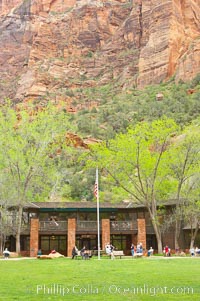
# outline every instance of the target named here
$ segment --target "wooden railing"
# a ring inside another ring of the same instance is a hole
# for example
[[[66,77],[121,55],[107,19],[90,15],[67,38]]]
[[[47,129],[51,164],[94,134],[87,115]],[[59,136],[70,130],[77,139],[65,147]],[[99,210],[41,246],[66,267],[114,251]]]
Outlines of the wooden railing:
[[[57,222],[51,221],[40,221],[39,224],[39,230],[42,231],[46,232],[50,231],[48,232],[57,231],[67,231],[67,221],[55,221]]]
[[[155,233],[154,229],[152,225],[147,225],[146,228],[146,234],[155,234]]]
[[[137,230],[137,223],[135,223],[131,221],[111,221],[110,224],[111,231],[130,231]]]
[[[40,221],[40,231],[66,231],[67,229],[67,222],[65,221],[58,221],[54,222],[48,221]],[[111,221],[110,223],[110,227],[111,231],[137,231],[137,224],[136,222],[128,221]],[[76,230],[79,231],[85,231],[96,232],[97,230],[97,221],[82,221],[78,220],[76,226]],[[101,221],[100,223],[100,230],[101,228]]]
[[[52,231],[56,232],[61,231],[66,232],[68,227],[67,226],[67,221],[40,221],[39,224],[39,231],[42,232],[52,232]],[[111,232],[121,232],[136,231],[138,230],[137,221],[110,221],[110,228]],[[97,231],[97,221],[77,221],[76,228],[77,231],[81,231],[82,232],[86,231],[95,232]],[[14,225],[8,225],[7,227],[0,225],[0,232],[6,229],[7,236],[8,235],[14,234],[12,233],[16,231],[16,224],[12,224]],[[30,231],[30,224],[25,224],[27,225],[22,225],[21,229],[21,233],[29,233]],[[146,225],[146,233],[149,234],[155,234],[154,230],[152,225]],[[100,230],[101,228],[101,221],[100,223]]]
[[[94,232],[92,231],[97,231],[97,221],[77,221],[77,231],[89,231]],[[101,224],[100,222],[100,226],[101,228]]]

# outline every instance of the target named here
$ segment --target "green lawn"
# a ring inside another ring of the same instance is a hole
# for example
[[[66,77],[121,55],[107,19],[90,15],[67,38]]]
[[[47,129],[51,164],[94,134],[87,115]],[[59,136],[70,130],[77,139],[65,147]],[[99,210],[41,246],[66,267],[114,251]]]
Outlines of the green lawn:
[[[72,260],[68,258],[61,258],[50,260],[29,259],[25,260],[0,260],[0,301],[7,301],[19,300],[17,301],[64,300],[94,301],[103,300],[115,301],[128,300],[164,300],[168,301],[173,300],[191,301],[200,300],[200,258],[170,258],[155,257],[151,258],[140,258],[136,259],[126,258],[113,260],[105,259],[97,260],[95,257],[90,260]]]

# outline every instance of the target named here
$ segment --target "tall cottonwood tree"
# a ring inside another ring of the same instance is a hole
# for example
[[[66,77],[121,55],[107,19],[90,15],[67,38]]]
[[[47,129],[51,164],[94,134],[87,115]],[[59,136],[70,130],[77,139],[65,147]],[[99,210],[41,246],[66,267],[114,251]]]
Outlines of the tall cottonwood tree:
[[[163,199],[164,193],[168,191],[167,187],[170,183],[166,176],[167,169],[163,167],[162,158],[170,142],[171,136],[175,134],[178,128],[173,120],[165,119],[153,121],[152,123],[144,122],[140,123],[133,128],[128,130],[127,134],[120,134],[116,136],[116,138],[92,147],[92,160],[88,160],[88,165],[93,167],[96,165],[106,170],[110,178],[122,189],[128,193],[132,198],[135,203],[140,204],[146,207],[149,213],[154,229],[158,245],[158,252],[162,253],[162,246],[160,220],[158,206],[163,204],[159,200]]]
[[[186,127],[185,128],[180,136],[176,137],[170,147],[166,153],[166,159],[169,173],[173,182],[173,186],[172,197],[176,200],[175,221],[175,248],[179,250],[179,240],[181,228],[181,223],[184,217],[189,221],[189,216],[194,218],[194,215],[199,216],[198,211],[199,206],[197,204],[198,200],[198,196],[200,196],[199,183],[200,161],[200,120],[196,120],[194,123]],[[197,224],[196,233],[198,230],[198,226]]]
[[[199,231],[200,223],[200,209],[199,192],[199,188],[195,189],[193,189],[193,191],[190,190],[188,198],[185,201],[182,212],[183,214],[184,221],[188,228],[189,231],[190,229],[190,249],[194,247],[195,243],[195,240]],[[198,187],[200,183],[198,180]]]
[[[61,150],[64,151],[65,147],[66,137],[65,133],[70,128],[67,115],[62,111],[56,109],[49,105],[38,112],[25,110],[16,111],[8,101],[7,103],[0,107],[0,146],[1,150],[0,155],[0,187],[4,194],[0,193],[1,201],[6,202],[8,207],[13,205],[17,208],[16,221],[16,251],[20,253],[20,234],[21,230],[23,209],[26,203],[39,198],[44,199],[50,192],[59,172],[60,160],[59,154]],[[5,196],[5,191],[7,192]]]

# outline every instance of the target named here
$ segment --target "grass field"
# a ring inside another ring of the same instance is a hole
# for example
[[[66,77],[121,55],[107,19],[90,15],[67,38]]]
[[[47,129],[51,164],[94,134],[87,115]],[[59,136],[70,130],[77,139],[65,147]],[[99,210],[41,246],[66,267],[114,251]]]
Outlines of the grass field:
[[[61,258],[50,260],[29,259],[19,260],[0,260],[0,301],[22,301],[61,300],[98,301],[107,300],[111,301],[132,300],[164,300],[168,301],[173,300],[190,301],[200,300],[200,258],[170,258],[155,257],[151,258],[140,258],[136,259],[126,258],[113,260],[107,259],[97,260],[95,257],[90,260],[72,260],[68,258]]]

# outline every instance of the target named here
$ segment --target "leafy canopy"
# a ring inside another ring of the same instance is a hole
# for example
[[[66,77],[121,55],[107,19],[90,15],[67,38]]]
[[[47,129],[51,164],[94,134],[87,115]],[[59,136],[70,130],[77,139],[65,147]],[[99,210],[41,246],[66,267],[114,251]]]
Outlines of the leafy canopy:
[[[0,168],[1,199],[6,199],[16,203],[24,203],[28,201],[44,198],[51,190],[58,177],[60,163],[61,163],[59,152],[65,152],[66,137],[65,133],[70,128],[67,115],[65,113],[54,108],[50,105],[41,111],[36,112],[25,110],[21,110],[18,112],[8,103],[0,108],[0,135],[1,139]]]

